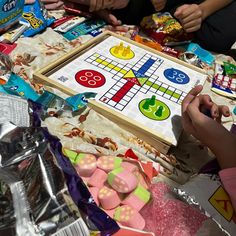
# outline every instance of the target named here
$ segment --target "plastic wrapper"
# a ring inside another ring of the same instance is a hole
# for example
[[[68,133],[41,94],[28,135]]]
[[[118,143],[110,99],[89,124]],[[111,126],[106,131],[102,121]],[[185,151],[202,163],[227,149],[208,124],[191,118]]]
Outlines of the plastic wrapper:
[[[188,41],[192,38],[192,35],[190,34],[185,33],[180,23],[167,12],[163,13],[156,13],[150,16],[144,17],[141,23],[141,26],[148,35],[150,37],[162,45],[172,45],[174,41],[175,42],[180,42],[182,43]]]
[[[226,62],[224,62],[224,70],[226,74],[227,75],[231,76],[236,77],[236,65]]]
[[[236,216],[228,194],[225,191],[221,183],[218,175],[210,174],[199,174],[191,179],[185,184],[175,189],[175,191],[179,197],[183,199],[191,205],[198,208],[207,216],[212,218],[218,225],[221,230],[227,235],[235,235],[236,231]]]
[[[108,217],[91,201],[91,196],[75,172],[69,161],[67,163],[64,157],[60,154],[61,147],[58,139],[49,135],[47,131],[42,128],[20,128],[15,126],[10,123],[0,124],[0,151],[1,155],[0,166],[0,178],[11,188],[1,192],[1,198],[5,201],[1,201],[2,211],[6,214],[1,214],[2,220],[0,223],[0,229],[9,236],[17,234],[18,236],[25,235],[52,235],[56,236],[67,235],[76,236],[74,235],[86,236],[90,235],[87,227],[82,220],[78,207],[83,211],[82,215],[89,225],[100,231],[102,235],[110,235],[115,232],[118,228],[117,224]]]
[[[14,95],[17,95],[33,101],[36,101],[39,97],[39,96],[30,85],[26,82],[19,76],[17,74],[11,73],[11,74],[6,84],[5,84],[1,86],[3,90],[0,91],[3,92]]]
[[[20,20],[22,22],[29,25],[29,29],[28,29],[24,32],[24,36],[29,37],[29,36],[33,36],[38,33],[44,30],[47,26],[51,25],[54,21],[54,18],[50,17],[47,15],[47,11],[44,7],[40,2],[41,1],[37,0],[32,4],[29,4],[24,6],[24,8],[22,16]]]
[[[8,122],[14,123],[16,125],[20,127],[28,127],[32,126],[36,127],[40,126],[41,122],[39,116],[42,112],[43,108],[39,105],[30,101],[28,101],[24,99],[17,96],[9,95],[1,93],[0,94],[0,124],[2,124]]]
[[[1,33],[7,30],[14,24],[18,21],[21,16],[23,9],[24,4],[24,0],[16,0],[12,1],[0,0],[0,33]]]
[[[57,117],[63,115],[69,117],[71,117],[75,115],[78,110],[80,113],[80,109],[84,108],[86,107],[88,102],[87,98],[94,98],[96,95],[96,93],[89,92],[85,93],[77,94],[66,99],[64,99],[60,97],[55,94],[48,91],[44,91],[44,93],[38,98],[36,102],[40,104],[44,107],[44,112],[40,115],[43,120],[48,117],[51,116]]]

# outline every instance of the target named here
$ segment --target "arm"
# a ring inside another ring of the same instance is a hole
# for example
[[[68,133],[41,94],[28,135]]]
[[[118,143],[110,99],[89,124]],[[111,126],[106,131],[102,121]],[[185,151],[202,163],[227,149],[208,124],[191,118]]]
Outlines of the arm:
[[[95,0],[68,0],[75,3],[78,3],[84,5],[90,6],[89,10],[92,12],[95,11],[97,11],[105,9],[121,9],[127,6],[129,2],[129,0]]]
[[[205,1],[198,5],[199,4],[185,4],[177,8],[174,14],[175,17],[179,20],[186,32],[193,32],[199,30],[201,26],[203,20],[204,20],[209,16],[218,10],[225,7],[226,6],[232,2],[234,0],[205,0]]]
[[[233,1],[234,0],[207,0],[198,5],[201,9],[203,13],[202,18],[203,20],[215,12],[225,7]]]
[[[198,95],[202,90],[202,86],[198,86],[193,88],[185,98],[182,103],[182,121],[185,131],[191,134],[197,138],[203,143],[209,147],[215,155],[222,169],[219,173],[220,177],[225,189],[228,193],[230,197],[235,210],[236,210],[236,135],[231,133],[220,124],[221,115],[229,116],[229,111],[228,107],[224,106],[218,106],[212,102],[208,95]],[[212,118],[209,117],[203,114],[204,109],[210,110]]]

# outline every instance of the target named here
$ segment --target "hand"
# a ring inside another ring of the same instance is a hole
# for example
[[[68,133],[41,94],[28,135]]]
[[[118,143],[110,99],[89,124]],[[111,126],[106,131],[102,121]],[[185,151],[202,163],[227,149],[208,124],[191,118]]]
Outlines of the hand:
[[[157,12],[163,10],[165,7],[167,0],[151,0],[154,7]]]
[[[184,99],[182,103],[182,122],[184,130],[188,133],[191,134],[208,146],[211,146],[211,142],[217,137],[221,134],[223,134],[228,131],[220,124],[222,115],[226,117],[230,116],[229,108],[226,106],[219,106],[212,102],[210,96],[206,95],[198,95],[202,90],[202,86],[200,85],[192,89],[189,93]],[[212,118],[204,114],[204,110],[209,110]]]
[[[195,4],[186,4],[177,8],[174,14],[174,15],[180,22],[185,31],[189,33],[192,32],[194,32],[200,29],[203,19],[203,11],[199,5]]]
[[[104,9],[120,9],[124,8],[128,5],[129,1],[130,0],[118,0],[120,1],[114,0],[90,0],[90,12],[97,11]]]
[[[25,4],[33,4],[35,1],[36,0],[25,0]]]
[[[235,156],[236,150],[236,135],[231,133],[226,129],[219,123],[222,115],[226,117],[230,116],[229,108],[226,106],[219,106],[213,103],[208,95],[198,95],[202,90],[202,86],[200,85],[192,89],[187,95],[184,99],[182,103],[182,123],[184,128],[186,132],[190,133],[211,149],[211,151],[215,154],[218,161],[222,169],[234,167],[236,166],[236,160]],[[202,111],[204,109],[209,109],[211,114],[212,118],[205,115]]]
[[[64,3],[63,1],[59,0],[41,0],[42,3],[44,3],[45,8],[49,10],[53,10],[60,9],[63,7]]]
[[[119,26],[121,25],[121,21],[116,18],[117,17],[112,14],[111,13],[109,10],[101,10],[97,12],[96,11],[96,15],[101,18],[105,20],[108,23],[114,26]]]

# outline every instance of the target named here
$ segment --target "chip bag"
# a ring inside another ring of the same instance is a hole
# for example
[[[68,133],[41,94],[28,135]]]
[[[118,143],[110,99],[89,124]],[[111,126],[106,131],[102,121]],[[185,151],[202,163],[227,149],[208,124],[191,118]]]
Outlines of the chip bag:
[[[192,38],[192,34],[186,34],[181,25],[176,19],[172,17],[170,13],[166,12],[164,13],[156,13],[150,16],[144,17],[141,23],[141,26],[148,35],[148,36],[152,38],[159,43],[163,45],[170,45],[174,43],[172,42],[179,42],[188,41]]]
[[[9,29],[12,25],[16,23],[21,16],[23,11],[24,4],[24,0],[0,0],[0,33],[1,33]]]

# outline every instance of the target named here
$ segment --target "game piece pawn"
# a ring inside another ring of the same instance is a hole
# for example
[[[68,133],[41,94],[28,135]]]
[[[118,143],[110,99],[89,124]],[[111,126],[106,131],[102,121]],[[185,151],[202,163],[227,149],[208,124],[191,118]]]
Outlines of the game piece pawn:
[[[159,107],[155,113],[156,116],[161,117],[163,112],[164,107],[163,106],[159,106]]]
[[[122,43],[121,41],[119,46],[118,46],[120,51],[123,51],[124,49],[123,41]]]
[[[121,46],[115,46],[114,50],[114,54],[118,54],[119,52],[119,47]]]
[[[148,110],[150,105],[150,100],[148,98],[143,105],[142,107],[144,110]]]
[[[123,56],[125,57],[126,56],[130,53],[130,46],[127,46],[127,48],[124,48],[122,55]]]
[[[151,106],[155,105],[156,97],[157,96],[153,95],[152,96],[150,100],[150,104]]]

